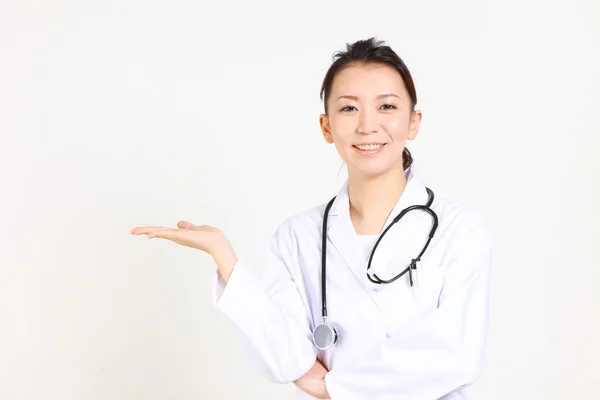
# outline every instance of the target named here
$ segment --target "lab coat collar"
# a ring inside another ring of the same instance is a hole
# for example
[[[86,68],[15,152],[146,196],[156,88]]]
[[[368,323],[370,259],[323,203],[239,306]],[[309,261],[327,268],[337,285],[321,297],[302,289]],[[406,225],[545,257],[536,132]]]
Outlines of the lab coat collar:
[[[384,228],[393,220],[393,218],[405,208],[414,204],[426,204],[428,197],[425,186],[414,167],[412,166],[404,171],[406,179],[406,183],[404,191],[388,217],[386,222]],[[349,217],[349,212],[350,208],[348,187],[350,181],[346,180],[340,189],[332,206],[329,213],[330,217],[338,216]]]
[[[329,214],[327,231],[331,243],[338,251],[348,266],[365,289],[372,288],[374,284],[368,280],[366,275],[367,263],[361,258],[360,247],[349,213],[350,207],[348,189],[348,179],[340,189],[330,210]],[[405,171],[406,183],[405,188],[398,201],[390,213],[382,230],[383,231],[403,209],[415,204],[427,204],[428,196],[425,186],[418,175],[414,167],[410,167]],[[373,272],[379,270],[387,265],[398,250],[399,242],[392,240],[393,234],[388,235],[380,242],[371,265]],[[394,266],[396,270],[403,266]]]

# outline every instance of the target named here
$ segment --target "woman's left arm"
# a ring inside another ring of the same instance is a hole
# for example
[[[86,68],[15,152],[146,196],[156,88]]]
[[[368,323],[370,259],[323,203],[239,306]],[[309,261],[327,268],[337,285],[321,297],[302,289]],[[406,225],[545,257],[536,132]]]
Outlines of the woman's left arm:
[[[487,333],[490,278],[492,259],[492,233],[486,221],[477,214],[475,218],[469,217],[454,237],[451,249],[451,258],[445,277],[438,308],[415,321],[400,333],[377,344],[355,358],[336,365],[325,377],[326,387],[332,399],[396,399],[425,400],[438,399],[455,390],[469,385],[477,380],[482,370]]]

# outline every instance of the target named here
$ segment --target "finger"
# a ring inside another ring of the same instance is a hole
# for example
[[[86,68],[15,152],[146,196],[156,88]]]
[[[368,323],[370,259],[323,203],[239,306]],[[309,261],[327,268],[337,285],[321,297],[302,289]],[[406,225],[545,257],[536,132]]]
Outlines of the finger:
[[[183,236],[187,231],[178,229],[166,229],[162,230],[157,230],[152,232],[148,234],[148,239],[156,238],[160,238],[175,241],[181,240]]]
[[[149,226],[137,226],[139,227],[135,227],[129,232],[132,234],[141,234],[142,232],[146,233],[151,229],[156,229],[159,227]]]
[[[183,220],[177,223],[178,228],[183,229],[192,229],[196,228],[196,226],[190,222]]]
[[[155,231],[172,229],[172,228],[156,226],[147,226],[143,227],[137,227],[132,229],[130,233],[134,235],[147,234]]]
[[[182,220],[177,224],[178,227],[182,229],[195,230],[201,230],[202,228],[201,226],[197,226],[188,221]]]

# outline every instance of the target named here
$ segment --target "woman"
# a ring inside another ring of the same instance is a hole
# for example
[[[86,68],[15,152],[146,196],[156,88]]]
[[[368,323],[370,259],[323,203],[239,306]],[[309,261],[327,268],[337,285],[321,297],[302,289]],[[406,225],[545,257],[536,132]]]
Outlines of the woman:
[[[414,168],[405,141],[416,139],[422,115],[415,107],[417,98],[411,75],[404,63],[391,48],[372,38],[347,45],[346,51],[338,52],[323,82],[321,95],[326,109],[319,121],[325,141],[335,145],[348,170],[348,179],[332,201],[290,217],[279,226],[271,242],[266,275],[261,283],[237,255],[224,234],[216,228],[180,221],[177,229],[161,227],[139,227],[132,230],[133,234],[169,240],[210,253],[218,266],[214,302],[239,328],[255,365],[267,379],[278,383],[294,382],[299,389],[297,398],[368,399],[465,399],[467,387],[480,376],[486,339],[492,240],[491,229],[479,211],[435,195],[423,184]],[[312,332],[317,328],[336,329],[331,337]]]

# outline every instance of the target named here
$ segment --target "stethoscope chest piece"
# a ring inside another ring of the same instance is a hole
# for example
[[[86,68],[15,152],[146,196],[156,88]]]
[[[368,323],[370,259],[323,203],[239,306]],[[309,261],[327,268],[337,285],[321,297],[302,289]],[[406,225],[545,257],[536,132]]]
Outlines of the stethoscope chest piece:
[[[338,338],[338,334],[335,328],[331,327],[327,322],[323,322],[316,326],[313,332],[313,342],[316,348],[320,350],[326,350],[330,348],[337,342]]]

